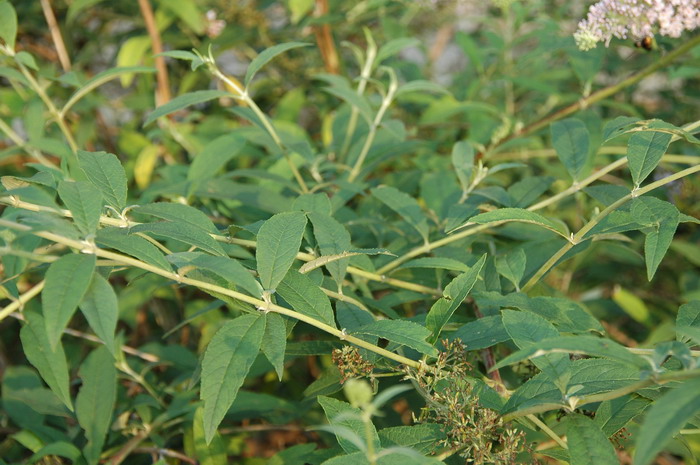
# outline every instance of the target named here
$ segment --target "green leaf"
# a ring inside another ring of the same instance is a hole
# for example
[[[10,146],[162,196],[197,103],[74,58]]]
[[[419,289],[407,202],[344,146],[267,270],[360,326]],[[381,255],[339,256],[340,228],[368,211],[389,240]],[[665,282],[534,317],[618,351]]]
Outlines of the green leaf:
[[[379,337],[395,343],[409,347],[421,353],[432,356],[437,355],[437,350],[430,344],[425,341],[430,335],[430,330],[413,322],[401,320],[380,320],[364,326],[352,332],[353,335],[364,334]]]
[[[0,1],[0,38],[3,39],[6,45],[10,50],[14,51],[17,32],[17,14],[12,4],[8,1]]]
[[[79,369],[79,375],[82,380],[82,386],[76,398],[76,415],[79,423],[85,432],[85,436],[88,441],[84,449],[84,454],[89,465],[96,465],[99,461],[103,446],[110,426],[116,400],[117,388],[117,372],[112,354],[104,347],[99,347],[90,353]]]
[[[180,224],[185,224],[202,230],[208,233],[217,234],[219,231],[209,217],[201,211],[191,206],[177,203],[167,202],[157,202],[136,207],[132,211],[136,213],[149,215],[158,218]]]
[[[205,438],[204,425],[204,408],[200,406],[195,411],[193,420],[192,431],[194,443],[195,454],[199,465],[228,465],[226,443],[217,431],[209,443]]]
[[[229,161],[241,153],[241,149],[245,146],[247,140],[235,134],[226,134],[215,139],[207,144],[200,153],[196,155],[189,168],[187,175],[187,179],[191,181],[207,179],[214,177]]]
[[[194,246],[199,248],[214,255],[225,256],[227,255],[219,243],[206,232],[202,229],[183,223],[179,222],[161,221],[163,222],[147,223],[136,225],[130,228],[130,234],[143,233],[148,233],[182,242],[190,246]]]
[[[327,194],[323,193],[317,193],[313,194],[302,194],[295,199],[292,205],[292,209],[302,211],[308,213],[316,212],[321,214],[330,216],[332,213],[332,204]]]
[[[602,402],[596,411],[595,420],[607,438],[612,436],[623,428],[631,421],[638,416],[643,413],[650,404],[649,400],[636,395],[629,395]]]
[[[640,185],[656,167],[667,149],[673,135],[665,133],[644,131],[633,134],[630,138],[628,144],[627,156],[630,171],[635,185]]]
[[[46,333],[52,347],[56,347],[61,338],[63,332],[90,285],[96,262],[96,255],[76,254],[69,254],[63,256],[49,266],[45,276],[45,285],[41,295],[43,309],[42,311],[46,326]]]
[[[189,106],[205,102],[222,97],[230,97],[230,93],[226,91],[216,90],[200,90],[181,95],[158,107],[148,116],[144,124],[146,126],[161,117],[183,109]]]
[[[401,95],[413,92],[428,92],[442,94],[449,94],[449,92],[442,86],[433,82],[424,80],[414,80],[400,86],[396,92],[395,96],[397,97]]]
[[[172,268],[165,258],[162,252],[156,247],[145,239],[135,235],[129,235],[126,228],[108,227],[98,230],[97,235],[96,242],[99,246],[111,248],[168,271],[172,271]]]
[[[113,289],[107,280],[98,273],[94,273],[91,283],[79,305],[81,311],[98,338],[103,341],[109,352],[116,357],[115,333],[118,317],[118,299]]]
[[[238,262],[237,260],[226,257],[213,256],[199,252],[182,252],[169,255],[166,259],[171,262],[178,268],[182,268],[187,266],[191,266],[212,272],[232,284],[245,290],[254,297],[258,298],[262,297],[262,287],[253,276],[250,271]]]
[[[401,216],[404,220],[417,230],[426,243],[428,240],[429,228],[426,216],[418,203],[415,199],[393,187],[387,186],[379,186],[371,190],[373,196],[379,200]]]
[[[368,429],[362,419],[362,413],[360,409],[352,406],[346,402],[323,396],[319,396],[318,401],[323,409],[328,420],[331,425],[348,429],[360,438],[365,442],[370,435],[375,452],[381,448],[379,437],[373,424],[371,422]],[[349,454],[360,450],[355,444],[344,437],[336,433],[337,440],[345,452]]]
[[[700,328],[700,300],[694,300],[685,304],[684,304],[679,307],[675,324],[677,328],[682,327]]]
[[[578,414],[572,414],[567,417],[567,433],[570,461],[571,465],[619,465],[619,461],[614,448],[603,432],[593,420],[584,415]]]
[[[467,191],[471,183],[472,172],[474,167],[474,149],[468,141],[458,141],[453,147],[451,155],[452,164],[463,191]]]
[[[367,123],[369,126],[372,122],[372,108],[364,97],[357,94],[357,92],[347,87],[332,86],[323,88],[323,90],[339,98],[357,110]]]
[[[98,226],[103,205],[102,193],[90,183],[83,181],[73,182],[61,181],[58,186],[58,193],[62,200],[71,212],[75,223],[82,233],[86,235],[95,233]]]
[[[457,329],[450,337],[451,340],[458,339],[462,341],[466,346],[467,350],[477,350],[486,348],[511,339],[502,322],[502,317],[498,315],[482,317],[481,318],[466,324]]]
[[[201,398],[204,402],[204,424],[205,438],[207,445],[211,442],[221,421],[232,404],[260,349],[265,329],[265,319],[256,315],[244,315],[226,323],[214,336],[205,351],[202,363],[201,388]]]
[[[285,276],[293,263],[300,246],[307,220],[305,214],[301,212],[287,212],[274,215],[265,222],[258,232],[256,253],[257,269],[263,288],[267,291],[274,291]]]
[[[510,355],[498,363],[493,369],[497,369],[524,360],[534,358],[551,353],[566,353],[583,354],[592,356],[603,357],[620,361],[641,368],[648,368],[648,363],[643,358],[631,353],[627,349],[611,340],[590,336],[560,336],[553,338],[549,338],[541,341],[535,346],[520,350]]]
[[[700,389],[700,378],[696,378],[683,382],[680,386],[670,390],[652,404],[647,413],[635,441],[636,447],[633,465],[646,465],[652,462],[658,452],[662,450],[670,439],[695,415],[700,411],[700,397],[698,393]]]
[[[279,284],[276,291],[281,297],[291,305],[294,310],[305,315],[309,316],[334,328],[336,327],[333,310],[331,306],[330,301],[320,288],[309,277],[294,270],[290,270]]]
[[[512,200],[512,206],[519,208],[524,208],[529,206],[544,193],[546,192],[555,180],[555,178],[550,176],[532,176],[521,179],[508,187],[507,191]]]
[[[464,272],[469,271],[470,267],[463,263],[457,260],[445,257],[424,257],[412,260],[411,260],[400,266],[399,269],[408,268],[427,268],[444,269],[454,271]]]
[[[497,256],[495,260],[495,264],[497,272],[513,283],[517,291],[519,290],[520,283],[525,272],[527,256],[523,248],[515,248],[502,255]]]
[[[502,314],[504,327],[515,344],[521,349],[538,346],[541,340],[559,337],[559,332],[553,325],[540,316],[527,312],[508,310],[503,310]],[[567,373],[570,363],[569,355],[554,353],[531,359],[539,369],[548,374],[558,387],[564,392],[568,381]]]
[[[105,201],[119,212],[123,210],[126,205],[127,191],[127,180],[125,172],[118,158],[113,154],[105,152],[89,152],[78,149],[77,156],[80,167],[84,172],[91,183],[101,191]]]
[[[127,67],[122,67],[112,68],[99,73],[80,86],[80,87],[68,100],[60,111],[64,115],[82,98],[96,88],[103,84],[119,77],[127,75],[131,76],[135,73],[152,73],[156,71],[154,67],[136,66],[131,66]]]
[[[376,55],[375,63],[379,64],[386,59],[396,54],[406,48],[415,46],[421,43],[417,38],[401,37],[390,40],[380,47]]]
[[[313,226],[314,236],[322,255],[326,256],[338,254],[348,251],[351,247],[351,238],[346,228],[334,218],[327,214],[319,212],[310,212],[307,215]],[[327,263],[326,267],[335,281],[339,288],[342,284],[350,258],[343,258],[339,260]]]
[[[607,142],[607,141],[624,133],[624,130],[631,125],[638,122],[640,118],[625,116],[620,116],[605,124],[603,131],[603,142]]]
[[[586,166],[589,152],[589,141],[590,137],[586,125],[581,121],[577,119],[569,118],[551,124],[552,143],[556,151],[559,158],[575,181],[579,180]]]
[[[190,51],[180,50],[172,50],[170,51],[162,52],[153,56],[162,56],[188,61],[192,61],[200,58],[194,53]]]
[[[70,396],[68,367],[64,350],[60,341],[52,347],[49,341],[44,320],[40,314],[32,310],[25,310],[24,315],[27,323],[20,329],[20,337],[24,353],[28,360],[36,369],[54,394],[72,411],[73,407]]]
[[[284,359],[286,348],[286,342],[287,334],[284,319],[280,315],[270,312],[265,314],[266,324],[261,350],[270,363],[274,368],[281,382],[284,370]]]
[[[247,88],[252,79],[259,70],[266,64],[280,54],[292,49],[311,45],[312,44],[297,42],[289,42],[287,43],[279,44],[266,49],[257,56],[249,65],[244,79],[244,84]]]
[[[653,197],[644,196],[634,199],[631,208],[632,217],[638,223],[652,228],[645,232],[646,236],[644,248],[648,280],[651,281],[655,274],[673,239],[680,217],[678,209],[672,204]]]
[[[452,280],[446,287],[443,293],[444,297],[438,300],[432,307],[426,317],[426,328],[432,332],[429,341],[433,343],[438,340],[442,329],[467,296],[476,283],[486,260],[486,253],[472,267],[469,271],[461,274]]]
[[[204,15],[200,12],[196,2],[193,0],[182,0],[175,2],[166,2],[161,5],[164,8],[170,11],[198,35],[202,35],[205,31],[206,21]]]
[[[428,454],[436,451],[439,447],[439,443],[446,437],[441,425],[434,423],[420,423],[413,426],[400,426],[381,429],[378,433],[381,442],[384,447],[400,446],[409,447],[423,454]]]
[[[547,218],[541,215],[524,209],[516,208],[503,208],[480,214],[470,218],[469,222],[479,224],[515,222],[521,222],[533,224],[541,226],[558,234],[565,238],[569,238],[568,232],[563,224]]]

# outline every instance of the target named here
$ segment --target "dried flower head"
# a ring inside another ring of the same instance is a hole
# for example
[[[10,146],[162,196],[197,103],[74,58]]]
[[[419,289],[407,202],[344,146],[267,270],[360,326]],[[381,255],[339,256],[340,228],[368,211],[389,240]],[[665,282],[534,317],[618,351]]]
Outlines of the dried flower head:
[[[680,36],[683,31],[689,31],[700,27],[700,0],[602,0],[590,7],[586,20],[580,21],[577,32],[573,35],[580,50],[587,50],[595,47],[598,42],[604,42],[607,47],[613,37],[624,39],[630,37],[636,40],[641,40],[658,34],[675,38]]]
[[[341,376],[341,383],[351,378],[356,378],[369,377],[374,369],[374,365],[362,357],[358,348],[351,346],[345,346],[341,349],[335,349],[332,353],[332,361],[339,369]]]

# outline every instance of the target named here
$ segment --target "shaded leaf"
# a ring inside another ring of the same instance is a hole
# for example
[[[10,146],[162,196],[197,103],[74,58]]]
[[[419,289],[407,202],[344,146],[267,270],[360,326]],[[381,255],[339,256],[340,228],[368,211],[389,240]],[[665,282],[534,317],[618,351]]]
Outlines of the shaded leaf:
[[[118,317],[118,302],[117,297],[113,289],[107,280],[98,273],[94,273],[90,285],[79,305],[80,309],[94,332],[104,343],[109,352],[112,356],[116,356],[115,333]]]
[[[199,465],[226,465],[228,464],[226,443],[218,432],[215,433],[211,441],[207,442],[204,430],[204,408],[200,406],[195,410],[192,427],[192,433],[193,437],[195,454]]]
[[[261,350],[270,363],[274,368],[279,380],[282,380],[284,369],[284,360],[286,348],[286,341],[287,335],[285,323],[283,317],[275,313],[270,312],[263,315],[266,320],[265,330]]]
[[[336,327],[332,308],[329,299],[313,281],[309,277],[291,269],[277,287],[277,293],[286,301],[298,312],[304,314],[324,323],[334,328]]]
[[[578,414],[572,414],[567,417],[567,433],[570,461],[571,465],[619,465],[619,461],[617,455],[613,446],[595,422],[591,419],[584,415]]]
[[[158,107],[152,112],[149,115],[144,123],[144,127],[161,117],[183,109],[189,106],[205,102],[222,97],[230,97],[230,93],[226,91],[216,90],[201,90],[184,94],[176,97],[165,104]]]
[[[559,158],[564,165],[571,176],[575,180],[579,180],[586,166],[589,150],[589,141],[590,137],[586,125],[578,119],[568,118],[551,124],[552,143],[556,151]]]
[[[307,215],[313,226],[314,236],[322,255],[329,256],[342,253],[347,251],[352,247],[350,234],[344,226],[334,218],[327,214],[313,211],[307,214]],[[349,263],[349,258],[341,258],[339,260],[327,263],[326,267],[338,286],[340,287],[345,276],[346,270]]]
[[[103,199],[100,191],[90,183],[84,181],[72,182],[61,181],[58,186],[58,193],[62,200],[71,212],[75,223],[82,233],[86,235],[95,233],[98,226],[103,205]]]
[[[176,223],[185,224],[205,231],[209,233],[215,234],[219,232],[214,224],[206,214],[194,207],[182,204],[170,202],[157,202],[136,207],[132,211],[140,214],[144,214]]]
[[[96,242],[99,246],[111,248],[168,271],[172,271],[172,268],[165,258],[162,252],[156,247],[145,239],[135,235],[129,235],[127,229],[123,228],[109,227],[98,230],[97,235]]]
[[[672,204],[653,197],[644,196],[634,199],[631,209],[632,218],[638,223],[652,228],[644,231],[646,235],[644,249],[648,281],[652,280],[661,261],[667,252],[679,223],[679,210]]]
[[[401,320],[380,320],[352,331],[352,335],[365,334],[379,337],[389,341],[412,348],[417,351],[424,354],[433,356],[437,354],[437,350],[430,344],[425,341],[430,335],[430,330],[422,326],[412,322]]]
[[[340,426],[348,429],[364,441],[370,435],[375,451],[381,448],[379,437],[374,426],[371,423],[369,429],[366,429],[366,424],[361,420],[362,413],[360,409],[352,406],[346,402],[323,396],[319,396],[318,401],[322,408],[329,422],[333,426]],[[336,436],[340,445],[346,453],[352,453],[360,450],[355,444],[336,432]]]
[[[201,388],[200,396],[204,403],[204,421],[205,440],[208,445],[214,437],[217,428],[232,404],[260,349],[265,329],[265,319],[256,315],[244,315],[226,323],[214,336],[205,351],[202,363]]]
[[[46,283],[42,292],[42,311],[46,326],[46,333],[52,347],[56,347],[61,337],[63,332],[90,285],[96,262],[96,255],[76,254],[69,254],[63,256],[49,266],[45,278]]]
[[[476,320],[462,326],[451,335],[449,339],[460,339],[466,346],[467,350],[477,350],[486,348],[511,339],[502,322],[502,317],[498,315],[496,316],[487,316]]]
[[[190,225],[182,222],[161,221],[163,222],[145,223],[133,226],[129,229],[130,234],[141,233],[149,233],[181,242],[190,246],[194,246],[199,248],[214,255],[227,256],[220,244],[202,229]]]
[[[17,32],[17,17],[15,9],[9,1],[0,1],[0,37],[5,43],[8,48],[12,51],[15,49],[15,44]]]
[[[382,186],[371,189],[372,195],[397,213],[408,223],[417,230],[426,243],[428,239],[429,228],[426,216],[418,203],[415,199],[393,187],[387,186]]]
[[[188,170],[187,179],[191,181],[212,178],[220,170],[233,158],[240,154],[242,149],[246,143],[245,139],[235,134],[226,134],[215,139],[207,144],[200,153],[196,155]]]
[[[126,205],[127,191],[127,179],[124,169],[119,160],[114,154],[103,152],[89,152],[78,149],[77,156],[80,167],[93,185],[100,190],[107,204],[113,207],[120,213]]]
[[[564,225],[555,221],[549,219],[541,215],[524,209],[516,208],[502,208],[496,210],[480,214],[473,217],[469,220],[470,223],[485,224],[496,222],[501,223],[512,222],[510,221],[528,223],[538,225],[550,230],[568,239],[568,233]]]
[[[182,252],[169,255],[166,258],[178,268],[182,268],[190,265],[202,269],[209,271],[219,276],[228,282],[243,289],[253,296],[259,298],[262,296],[262,287],[253,276],[250,271],[234,259],[226,257],[213,256],[199,252]]]
[[[263,51],[251,62],[247,69],[244,81],[245,86],[247,87],[254,76],[262,67],[278,55],[291,49],[308,46],[312,44],[297,42],[290,42],[286,43],[280,44],[268,48]]]
[[[644,131],[633,134],[628,141],[628,146],[627,155],[629,168],[635,185],[640,185],[656,167],[667,149],[673,135],[665,133]]]
[[[265,222],[258,232],[256,253],[257,269],[263,288],[267,291],[274,291],[292,265],[300,246],[307,220],[305,214],[301,212],[286,212],[274,215]]]

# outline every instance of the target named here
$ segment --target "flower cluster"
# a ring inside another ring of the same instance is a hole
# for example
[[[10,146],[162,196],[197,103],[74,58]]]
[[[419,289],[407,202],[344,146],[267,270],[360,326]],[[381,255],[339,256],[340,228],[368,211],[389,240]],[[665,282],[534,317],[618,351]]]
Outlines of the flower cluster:
[[[481,465],[489,464],[498,465],[515,465],[518,455],[524,448],[524,433],[503,422],[502,418],[493,410],[480,406],[478,396],[473,387],[472,367],[465,347],[459,340],[451,341],[442,341],[446,351],[440,353],[431,370],[417,370],[407,369],[407,378],[413,380],[419,391],[424,397],[427,404],[417,421],[427,421],[441,424],[446,436],[441,445],[454,449],[470,464]]]
[[[341,349],[334,349],[332,353],[332,361],[339,369],[341,376],[341,383],[344,383],[347,379],[356,378],[369,377],[374,369],[374,365],[362,357],[358,348],[350,346],[345,346]]]
[[[700,0],[602,0],[590,7],[586,20],[580,21],[577,32],[573,35],[580,50],[587,50],[595,47],[598,42],[605,42],[607,47],[613,37],[624,39],[630,37],[636,40],[641,40],[658,34],[671,37],[679,37],[683,31],[689,31],[700,27]]]

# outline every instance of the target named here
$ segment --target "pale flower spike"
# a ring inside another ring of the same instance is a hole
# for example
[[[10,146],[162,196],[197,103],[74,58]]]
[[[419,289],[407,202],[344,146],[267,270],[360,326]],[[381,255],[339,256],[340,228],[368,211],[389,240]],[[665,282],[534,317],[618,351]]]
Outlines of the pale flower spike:
[[[574,36],[578,49],[587,50],[595,48],[598,42],[605,42],[606,48],[613,37],[624,39],[630,37],[635,40],[640,40],[652,37],[656,34],[676,38],[680,36],[683,31],[690,31],[700,27],[700,0],[602,0],[590,7],[586,20],[581,21]]]

